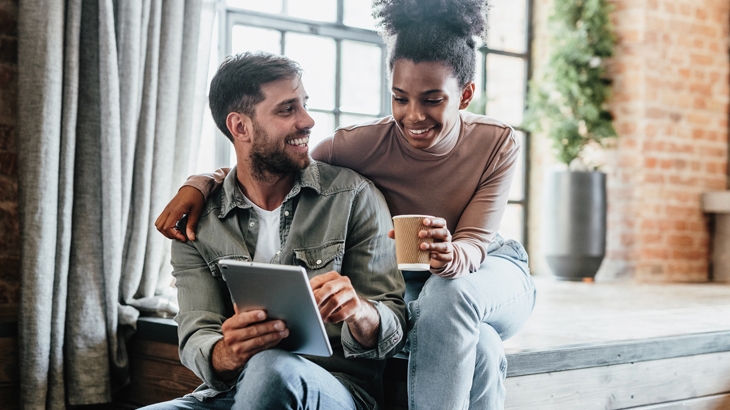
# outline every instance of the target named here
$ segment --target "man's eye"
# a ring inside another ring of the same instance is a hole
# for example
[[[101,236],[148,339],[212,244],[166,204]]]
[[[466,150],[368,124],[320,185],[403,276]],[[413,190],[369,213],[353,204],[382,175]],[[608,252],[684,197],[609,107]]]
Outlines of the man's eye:
[[[284,108],[279,112],[284,113],[288,113],[293,111],[293,107],[291,106],[289,106]]]

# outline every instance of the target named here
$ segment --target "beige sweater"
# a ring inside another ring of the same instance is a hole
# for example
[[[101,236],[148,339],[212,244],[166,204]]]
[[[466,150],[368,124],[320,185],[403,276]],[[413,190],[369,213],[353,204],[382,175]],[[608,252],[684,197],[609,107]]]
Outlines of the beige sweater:
[[[494,239],[506,207],[520,147],[512,129],[507,125],[488,117],[461,111],[461,120],[443,140],[427,151],[412,148],[391,116],[370,122],[338,129],[333,136],[320,143],[312,152],[312,157],[317,160],[352,169],[373,181],[382,192],[393,215],[408,214],[426,214],[444,218],[453,236],[454,260],[443,268],[431,272],[444,277],[460,277],[477,270],[487,255],[487,247]],[[191,177],[186,184],[198,188],[205,196],[220,185],[228,170],[222,169],[214,173]]]

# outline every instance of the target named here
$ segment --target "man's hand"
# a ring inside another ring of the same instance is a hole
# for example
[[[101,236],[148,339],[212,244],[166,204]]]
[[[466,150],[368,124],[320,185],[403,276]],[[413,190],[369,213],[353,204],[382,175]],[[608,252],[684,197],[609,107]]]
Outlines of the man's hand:
[[[250,359],[257,353],[277,345],[281,340],[289,335],[289,331],[282,320],[266,320],[266,313],[262,310],[254,310],[240,313],[234,304],[235,314],[224,322],[222,326],[223,338],[214,346],[212,361],[213,367],[222,379],[229,379],[238,375],[238,373]]]
[[[374,347],[377,343],[380,320],[379,314],[373,305],[359,296],[353,287],[349,278],[341,275],[337,272],[333,271],[316,276],[309,281],[322,318],[325,323],[335,323],[346,322],[353,336],[363,347],[370,348]]]
[[[205,199],[202,193],[198,189],[188,186],[183,186],[167,205],[155,221],[155,226],[159,232],[170,239],[176,239],[184,242],[188,239],[195,240],[195,229],[203,207],[205,203]],[[177,223],[185,215],[187,215],[187,221],[184,233],[176,227]]]

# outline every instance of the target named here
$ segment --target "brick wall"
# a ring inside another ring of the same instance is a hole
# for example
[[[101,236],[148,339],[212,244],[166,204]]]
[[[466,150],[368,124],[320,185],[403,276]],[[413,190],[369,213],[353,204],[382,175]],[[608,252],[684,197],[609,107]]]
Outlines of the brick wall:
[[[16,316],[19,299],[19,259],[20,249],[17,180],[17,153],[15,145],[17,110],[17,8],[18,0],[0,0],[0,316]]]
[[[613,98],[610,104],[619,137],[617,148],[606,153],[609,203],[607,255],[598,276],[604,279],[630,277],[640,281],[704,281],[708,278],[709,244],[708,218],[700,210],[700,194],[706,190],[724,190],[727,184],[729,89],[730,4],[725,0],[610,0],[615,7],[612,17],[618,39],[615,56],[610,63],[610,75],[614,82]],[[544,143],[539,136],[534,136],[533,154],[543,156],[540,160],[532,159],[533,186],[539,186],[549,161],[544,159]],[[549,0],[536,0],[536,26],[538,37],[548,11]],[[540,192],[532,192],[531,221],[539,226]],[[538,255],[532,270],[542,273],[546,270]],[[536,55],[536,70],[539,70],[540,56]],[[530,252],[540,253],[539,245]],[[539,236],[533,236],[533,242],[539,242]]]

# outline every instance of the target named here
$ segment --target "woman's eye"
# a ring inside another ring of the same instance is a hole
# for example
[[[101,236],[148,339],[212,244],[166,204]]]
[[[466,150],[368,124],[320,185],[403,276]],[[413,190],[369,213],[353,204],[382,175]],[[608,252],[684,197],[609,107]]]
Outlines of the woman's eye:
[[[399,103],[405,103],[408,101],[404,98],[396,97],[394,95],[393,100]]]
[[[434,100],[425,100],[426,104],[432,105],[436,105],[441,103],[444,100],[442,99],[438,99]]]

